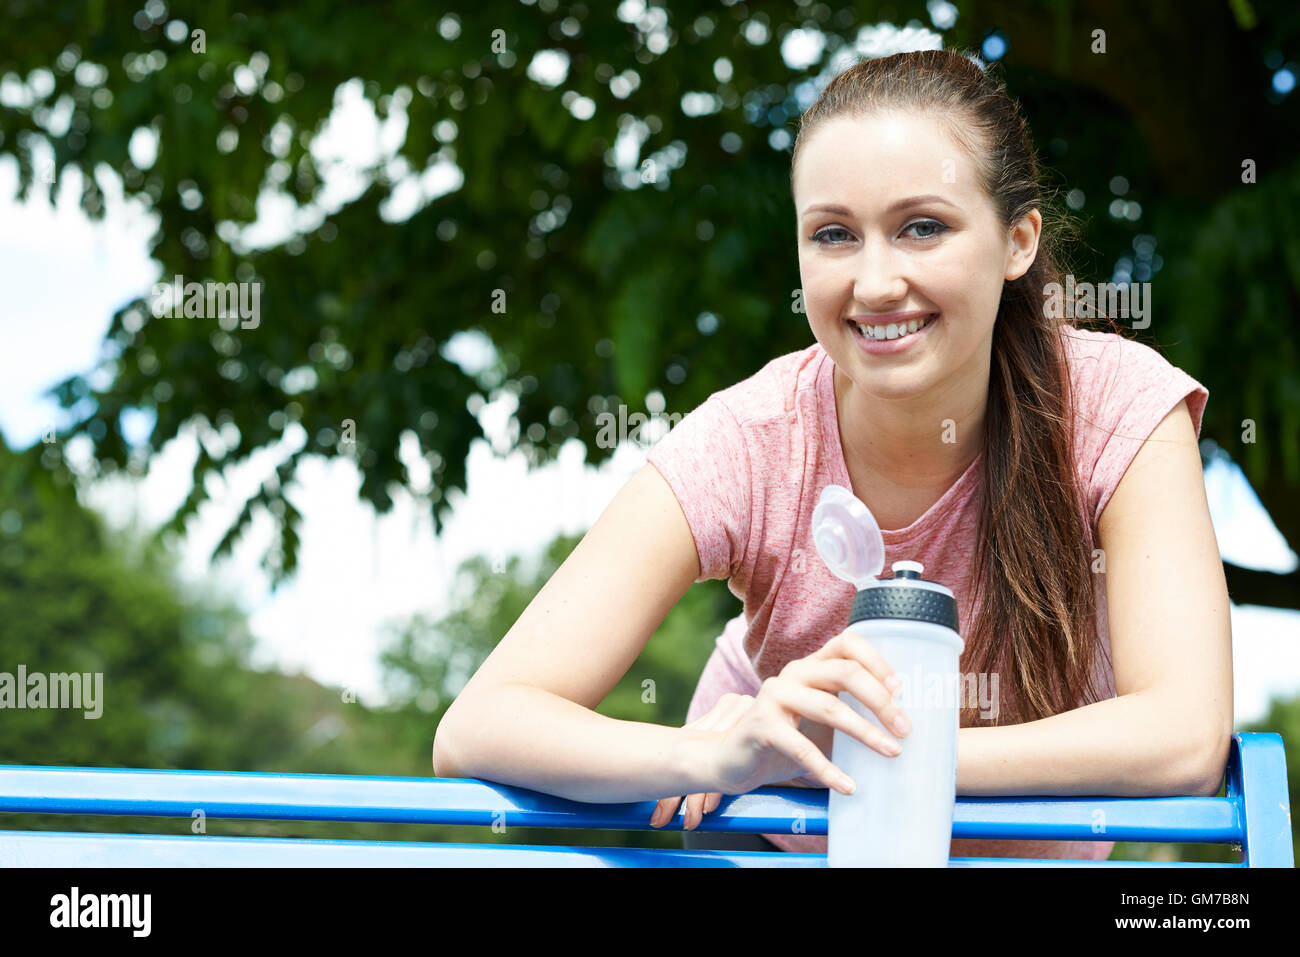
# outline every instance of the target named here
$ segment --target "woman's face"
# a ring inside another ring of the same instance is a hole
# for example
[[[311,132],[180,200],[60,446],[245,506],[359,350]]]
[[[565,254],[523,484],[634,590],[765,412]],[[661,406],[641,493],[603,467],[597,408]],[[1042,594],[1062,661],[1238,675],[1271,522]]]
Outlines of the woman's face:
[[[798,250],[804,302],[812,332],[837,365],[861,389],[880,399],[899,399],[929,394],[952,401],[954,386],[967,404],[983,404],[979,394],[986,395],[992,333],[1004,282],[1022,275],[1033,262],[1041,219],[1036,210],[1012,231],[1002,227],[992,202],[979,185],[974,161],[929,114],[891,112],[828,120],[801,145],[793,183],[798,229]],[[892,313],[915,314],[901,321],[928,319],[930,324],[908,341],[880,343],[880,353],[864,348],[850,318],[888,323]]]

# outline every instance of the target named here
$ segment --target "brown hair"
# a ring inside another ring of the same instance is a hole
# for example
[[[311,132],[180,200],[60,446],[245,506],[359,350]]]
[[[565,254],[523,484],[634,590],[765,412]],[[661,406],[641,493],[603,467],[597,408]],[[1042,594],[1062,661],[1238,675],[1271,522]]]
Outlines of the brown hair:
[[[1099,644],[1088,510],[1075,478],[1073,447],[1074,414],[1062,327],[1066,320],[1047,317],[1043,304],[1048,283],[1062,283],[1061,247],[1076,231],[1073,223],[1047,195],[1026,123],[1001,81],[962,52],[929,49],[862,61],[836,76],[801,118],[793,150],[791,186],[801,144],[828,118],[897,109],[929,111],[975,160],[981,183],[1007,229],[1036,208],[1044,218],[1036,258],[1024,275],[1004,285],[993,332],[977,546],[968,584],[972,606],[979,609],[973,623],[963,621],[962,674],[998,674],[1000,700],[991,725],[1018,723],[1060,713],[1100,699],[1091,672]],[[962,703],[960,724],[980,724],[978,709]]]

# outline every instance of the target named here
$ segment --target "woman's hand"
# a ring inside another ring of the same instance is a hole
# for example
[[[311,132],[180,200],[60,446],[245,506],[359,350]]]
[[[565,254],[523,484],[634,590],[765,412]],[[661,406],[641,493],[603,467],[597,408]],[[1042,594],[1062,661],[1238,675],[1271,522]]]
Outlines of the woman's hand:
[[[707,713],[694,721],[686,724],[685,728],[725,732],[733,726],[756,700],[753,696],[728,693],[723,695]],[[703,794],[691,794],[685,800],[685,830],[691,830],[697,827],[703,815],[716,809],[723,795],[719,792],[711,792]],[[681,797],[663,798],[658,802],[650,820],[651,827],[661,827],[672,819]]]
[[[834,729],[822,724],[812,721],[805,717],[801,717],[798,727],[799,732],[809,738],[829,760],[832,754]],[[786,781],[771,782],[768,787],[789,787],[820,788],[825,786],[819,781],[815,780],[809,772]]]
[[[893,727],[900,736],[908,734],[911,725],[897,726],[898,719],[907,720],[893,700],[893,691],[900,683],[889,664],[866,638],[851,632],[843,632],[810,656],[787,663],[779,676],[764,680],[759,694],[719,736],[713,774],[720,793],[741,794],[766,785],[804,775],[817,786],[830,787],[851,794],[854,785],[813,740],[799,730],[802,718],[846,732],[880,753],[892,757],[901,752],[901,744],[838,698],[839,691],[848,691],[874,713],[884,727]]]

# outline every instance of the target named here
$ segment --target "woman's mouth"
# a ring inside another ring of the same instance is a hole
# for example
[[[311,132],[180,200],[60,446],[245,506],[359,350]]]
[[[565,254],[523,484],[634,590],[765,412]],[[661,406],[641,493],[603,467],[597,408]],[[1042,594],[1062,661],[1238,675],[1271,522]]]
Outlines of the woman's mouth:
[[[905,337],[918,331],[926,326],[938,314],[931,315],[899,322],[870,324],[860,323],[853,320],[847,320],[856,333],[863,337],[878,341],[888,341]]]
[[[899,322],[867,324],[861,324],[852,320],[845,320],[851,328],[851,333],[864,350],[872,354],[891,354],[905,350],[914,339],[919,339],[926,330],[937,322],[939,313]]]

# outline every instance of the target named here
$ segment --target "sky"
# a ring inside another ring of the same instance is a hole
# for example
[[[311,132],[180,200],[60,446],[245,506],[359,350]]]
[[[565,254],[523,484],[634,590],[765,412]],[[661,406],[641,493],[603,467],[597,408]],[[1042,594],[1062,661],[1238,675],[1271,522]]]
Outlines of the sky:
[[[417,612],[446,613],[446,586],[458,564],[472,555],[533,555],[558,535],[584,532],[645,459],[645,450],[627,443],[599,470],[586,466],[582,444],[570,439],[557,462],[529,473],[521,453],[503,456],[509,399],[487,404],[478,416],[489,439],[474,442],[467,464],[467,495],[455,500],[452,518],[439,537],[409,495],[398,495],[393,511],[379,518],[356,497],[361,478],[350,461],[307,458],[300,469],[294,499],[303,513],[299,571],[274,593],[257,562],[271,535],[269,521],[257,521],[229,558],[211,566],[207,558],[225,529],[277,459],[272,449],[231,470],[224,490],[201,508],[181,543],[179,575],[188,584],[225,594],[247,613],[256,641],[255,666],[303,672],[322,682],[351,689],[369,705],[385,702],[378,661],[386,626]],[[37,185],[26,203],[16,203],[17,164],[0,157],[0,430],[10,447],[26,447],[58,418],[57,405],[42,393],[63,377],[93,368],[113,311],[160,280],[161,268],[147,253],[156,218],[124,198],[113,173],[100,178],[108,199],[105,220],[92,224],[76,206],[81,184],[71,171],[52,205],[48,187]],[[312,150],[326,159],[325,188],[315,208],[297,209],[291,201],[268,194],[258,205],[258,220],[239,237],[248,247],[272,244],[345,204],[365,186],[351,170],[395,151],[405,133],[405,113],[397,108],[382,124],[353,85],[344,85],[336,98],[335,114]],[[1300,613],[1233,605],[1235,718],[1239,724],[1262,717],[1270,696],[1300,692]],[[1224,558],[1245,566],[1285,572],[1296,568],[1298,558],[1278,534],[1239,469],[1225,457],[1213,463],[1204,475],[1212,518]],[[141,481],[118,476],[88,484],[81,497],[116,526],[159,526],[189,492],[189,470],[197,451],[192,433],[164,446]],[[415,175],[399,168],[406,181],[383,214],[396,222],[459,182],[456,169],[438,168]],[[466,366],[482,360],[486,344],[463,338],[448,346]],[[133,143],[133,153],[151,149],[147,141]],[[635,143],[627,167],[636,169]]]

